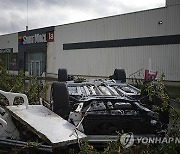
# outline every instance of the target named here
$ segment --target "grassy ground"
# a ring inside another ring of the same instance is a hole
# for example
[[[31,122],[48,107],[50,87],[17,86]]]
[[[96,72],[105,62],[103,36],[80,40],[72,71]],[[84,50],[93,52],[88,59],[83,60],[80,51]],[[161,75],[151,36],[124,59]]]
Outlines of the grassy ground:
[[[174,86],[166,86],[168,93],[171,99],[170,103],[171,101],[171,106],[175,108],[175,109],[180,111],[180,87]]]
[[[175,98],[180,98],[180,86],[166,86],[168,92],[170,96],[170,97]]]

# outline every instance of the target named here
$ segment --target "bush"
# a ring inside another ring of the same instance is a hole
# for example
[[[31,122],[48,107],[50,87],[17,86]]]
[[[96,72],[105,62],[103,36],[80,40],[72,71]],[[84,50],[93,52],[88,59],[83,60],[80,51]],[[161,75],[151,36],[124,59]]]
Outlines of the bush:
[[[37,80],[37,78],[31,76],[29,77],[25,77],[25,75],[23,71],[19,71],[18,74],[19,75],[14,75],[8,72],[4,66],[0,62],[0,89],[7,92],[12,92],[23,93],[27,95],[28,99],[30,104],[39,104],[40,102],[40,97],[42,97],[45,93],[47,89],[47,86],[42,84],[41,82]],[[22,103],[22,100],[17,98],[16,100],[15,98],[15,103],[18,104]],[[5,105],[4,102],[6,102],[4,98],[3,97],[3,101],[0,102],[2,104],[0,105]],[[2,99],[2,96],[1,97]]]

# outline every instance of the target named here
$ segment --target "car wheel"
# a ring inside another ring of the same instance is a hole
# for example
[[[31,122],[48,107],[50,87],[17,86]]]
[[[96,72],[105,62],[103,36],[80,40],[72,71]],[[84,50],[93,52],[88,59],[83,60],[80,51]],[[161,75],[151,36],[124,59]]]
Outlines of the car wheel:
[[[121,82],[126,82],[126,74],[124,69],[115,69],[114,71],[113,78],[116,80],[121,80]]]
[[[69,115],[69,95],[67,87],[65,82],[54,82],[51,87],[53,104],[52,103],[53,109],[52,107],[53,112],[54,112],[59,115],[63,117],[63,118]]]
[[[67,81],[68,78],[67,69],[58,69],[58,80],[59,82],[63,82]]]

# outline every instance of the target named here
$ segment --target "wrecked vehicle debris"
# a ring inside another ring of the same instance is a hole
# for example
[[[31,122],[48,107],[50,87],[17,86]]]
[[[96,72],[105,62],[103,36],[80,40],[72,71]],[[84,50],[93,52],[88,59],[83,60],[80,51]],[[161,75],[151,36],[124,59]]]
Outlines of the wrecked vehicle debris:
[[[29,105],[28,101],[24,95],[25,94],[18,94],[9,92],[5,92],[1,90],[0,89],[0,93],[5,96],[9,101],[10,99],[9,106],[5,106],[5,110],[1,108],[0,121],[1,126],[2,128],[0,132],[0,138],[3,139],[20,139],[20,136],[18,131],[16,130],[19,128],[14,127],[13,121],[9,119],[9,114],[10,115],[24,125],[31,131],[36,134],[36,135],[54,148],[61,146],[63,146],[76,143],[81,139],[86,137],[87,136],[77,130],[73,135],[69,136],[75,128],[76,127],[53,112],[42,105]],[[18,96],[19,97],[23,97],[24,101],[24,104],[20,105],[13,105],[14,98]]]
[[[149,108],[141,101],[140,96],[141,91],[133,86],[126,83],[126,75],[124,69],[116,69],[113,75],[108,79],[90,79],[88,80],[76,78],[68,75],[66,69],[58,69],[58,82],[54,82],[51,87],[51,110],[41,105],[29,105],[27,96],[23,94],[0,91],[0,93],[8,99],[9,105],[4,108],[0,108],[0,139],[4,141],[5,140],[9,143],[8,139],[13,140],[21,141],[20,131],[12,119],[16,119],[18,122],[27,127],[27,129],[35,134],[46,143],[48,148],[54,148],[77,143],[82,139],[85,138],[92,142],[97,143],[105,142],[111,140],[117,140],[117,133],[126,132],[132,132],[136,135],[163,135],[167,131],[162,127],[163,123],[159,118],[159,114],[153,111]],[[21,105],[14,105],[13,102],[15,97],[22,97],[25,103]]]

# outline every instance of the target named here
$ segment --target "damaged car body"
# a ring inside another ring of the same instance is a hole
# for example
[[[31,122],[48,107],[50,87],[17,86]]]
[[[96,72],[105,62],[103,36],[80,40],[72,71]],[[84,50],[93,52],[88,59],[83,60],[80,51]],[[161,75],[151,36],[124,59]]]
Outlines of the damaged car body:
[[[83,80],[73,79],[67,75],[67,70],[63,69],[59,69],[58,74],[58,82],[54,82],[52,85],[52,102],[53,100],[52,110],[56,113],[62,117],[66,119],[77,127],[77,129],[84,133],[88,136],[97,135],[117,135],[117,132],[121,133],[124,132],[132,132],[137,135],[148,134],[160,135],[163,132],[167,132],[162,127],[162,121],[160,121],[158,113],[151,110],[147,106],[140,98],[141,91],[135,87],[131,85],[126,83],[126,77],[124,69],[116,69],[110,79],[97,79]]]

